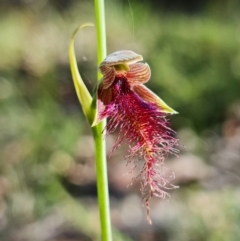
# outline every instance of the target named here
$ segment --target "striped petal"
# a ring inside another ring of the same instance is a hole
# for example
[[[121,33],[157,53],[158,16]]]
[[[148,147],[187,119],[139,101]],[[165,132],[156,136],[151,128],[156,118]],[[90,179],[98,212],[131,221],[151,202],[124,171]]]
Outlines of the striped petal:
[[[126,73],[126,78],[127,78],[130,85],[132,86],[141,84],[145,83],[150,79],[151,75],[151,71],[149,65],[146,63],[135,63],[129,66],[130,68]]]
[[[113,67],[111,67],[103,65],[103,66],[100,67],[100,69],[103,75],[102,84],[102,88],[105,89],[109,88],[112,84],[115,78],[115,68]]]
[[[103,75],[103,88],[105,89],[109,88],[112,84],[115,78],[116,73],[117,74],[126,74],[126,73],[129,69],[129,65],[137,62],[142,60],[142,56],[135,53],[135,52],[128,50],[121,50],[123,51],[118,51],[111,54],[106,57],[99,67]]]
[[[175,114],[179,113],[177,112],[170,107],[160,98],[149,89],[146,86],[142,85],[135,85],[137,86],[133,86],[133,90],[144,100],[151,103],[156,104],[162,111],[163,112],[171,114]]]

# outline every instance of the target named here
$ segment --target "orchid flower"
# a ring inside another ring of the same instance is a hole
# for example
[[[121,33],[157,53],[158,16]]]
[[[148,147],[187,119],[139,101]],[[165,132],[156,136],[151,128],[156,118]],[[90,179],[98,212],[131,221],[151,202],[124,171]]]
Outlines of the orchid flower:
[[[149,201],[152,196],[164,198],[169,195],[167,189],[177,187],[170,183],[175,178],[174,173],[168,170],[164,165],[164,161],[168,154],[178,154],[178,150],[175,148],[178,144],[178,139],[175,138],[175,132],[170,128],[168,119],[169,115],[177,113],[155,94],[144,85],[150,78],[151,72],[149,65],[141,62],[143,60],[142,56],[128,50],[124,50],[113,53],[106,57],[100,65],[100,70],[103,76],[102,80],[98,86],[96,96],[97,100],[96,113],[92,126],[96,125],[104,119],[109,118],[106,128],[107,134],[114,132],[118,127],[120,133],[113,147],[113,151],[125,140],[128,144],[129,148],[127,157],[128,163],[132,163],[132,168],[136,167],[139,160],[143,159],[144,163],[140,174],[138,176],[142,178],[141,185],[141,190],[147,211],[147,221],[151,223],[149,216]]]

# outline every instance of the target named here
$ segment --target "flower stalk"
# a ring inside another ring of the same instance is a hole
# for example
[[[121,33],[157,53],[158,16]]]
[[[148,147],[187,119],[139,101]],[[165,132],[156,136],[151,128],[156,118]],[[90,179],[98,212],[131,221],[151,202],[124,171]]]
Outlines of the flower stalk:
[[[100,214],[101,230],[101,241],[112,241],[112,235],[110,215],[109,198],[109,193],[107,171],[106,146],[106,141],[104,137],[103,139],[104,129],[106,124],[106,120],[104,120],[92,128],[95,144],[95,151],[96,167],[97,181],[98,201]],[[95,14],[96,20],[97,42],[97,52],[98,66],[106,56],[106,38],[105,17],[104,4],[104,0],[95,0]],[[100,81],[102,74],[98,71],[98,81]]]

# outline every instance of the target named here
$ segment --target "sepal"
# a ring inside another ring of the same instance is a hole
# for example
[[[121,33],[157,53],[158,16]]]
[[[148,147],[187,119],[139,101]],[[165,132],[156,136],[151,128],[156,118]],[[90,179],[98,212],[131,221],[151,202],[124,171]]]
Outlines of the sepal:
[[[152,103],[158,106],[161,110],[163,112],[170,114],[178,114],[178,112],[177,112],[170,107],[159,97],[155,94],[149,89],[146,86],[142,85],[135,85],[137,86],[133,86],[133,90],[144,100],[150,103]]]

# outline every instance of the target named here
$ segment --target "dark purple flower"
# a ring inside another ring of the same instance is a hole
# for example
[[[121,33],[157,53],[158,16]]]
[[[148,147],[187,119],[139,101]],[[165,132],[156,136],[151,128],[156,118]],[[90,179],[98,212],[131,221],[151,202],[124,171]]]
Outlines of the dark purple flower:
[[[149,66],[145,63],[139,63],[142,59],[142,57],[131,51],[126,50],[113,53],[106,58],[99,67],[103,75],[103,80],[99,85],[97,91],[97,114],[93,125],[95,125],[105,118],[109,118],[106,128],[108,133],[112,133],[119,127],[120,133],[114,146],[113,150],[117,148],[123,141],[127,141],[129,148],[127,157],[128,163],[132,163],[134,169],[140,159],[144,159],[145,162],[139,175],[142,179],[141,191],[143,195],[143,199],[147,209],[147,220],[151,223],[149,216],[149,200],[154,195],[163,198],[169,196],[167,189],[176,187],[170,183],[174,178],[174,173],[168,170],[164,165],[164,161],[168,154],[178,154],[178,150],[174,148],[178,145],[178,139],[175,138],[175,133],[169,126],[168,115],[177,113],[163,102],[160,98],[143,85],[150,79],[151,73]]]

